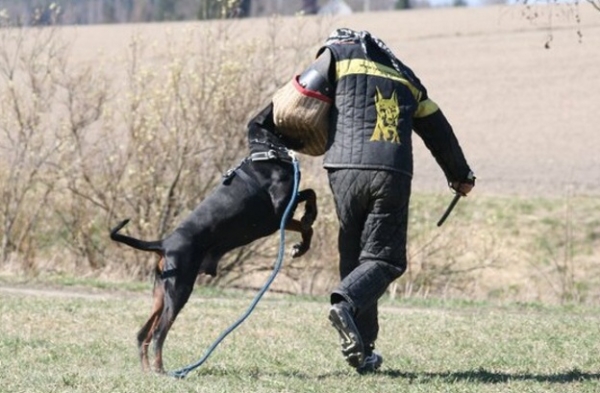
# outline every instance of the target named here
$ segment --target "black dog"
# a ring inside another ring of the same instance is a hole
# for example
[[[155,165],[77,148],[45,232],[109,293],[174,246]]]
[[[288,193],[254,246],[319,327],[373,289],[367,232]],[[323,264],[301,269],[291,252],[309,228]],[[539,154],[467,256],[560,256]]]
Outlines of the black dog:
[[[149,344],[154,339],[154,370],[163,373],[162,348],[170,327],[189,298],[198,274],[215,275],[219,261],[225,253],[265,236],[271,235],[279,229],[283,215],[292,197],[295,175],[289,148],[298,149],[298,141],[291,140],[277,133],[272,118],[271,104],[248,123],[248,135],[250,154],[239,166],[226,174],[223,182],[165,239],[154,241],[144,241],[117,233],[129,222],[124,220],[110,232],[111,239],[123,243],[140,250],[157,252],[160,257],[156,270],[153,294],[154,302],[150,317],[136,336],[143,370],[150,370],[148,351]],[[298,192],[297,203],[306,202],[303,216],[300,221],[293,219],[291,214],[284,228],[301,233],[302,241],[293,246],[292,257],[299,257],[309,249],[313,231],[312,225],[317,216],[316,195],[312,188]]]

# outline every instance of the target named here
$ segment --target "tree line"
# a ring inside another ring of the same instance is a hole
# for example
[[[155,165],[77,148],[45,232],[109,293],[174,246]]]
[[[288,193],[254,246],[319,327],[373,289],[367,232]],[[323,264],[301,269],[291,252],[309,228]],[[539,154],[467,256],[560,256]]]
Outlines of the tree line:
[[[238,18],[251,16],[254,5],[256,14],[265,8],[265,1],[239,0],[3,0],[0,4],[0,17],[9,18],[14,24],[25,25],[74,24],[131,23],[162,21],[195,20]],[[281,6],[293,8],[295,12],[301,12],[305,14],[316,14],[318,10],[317,0],[287,1]]]

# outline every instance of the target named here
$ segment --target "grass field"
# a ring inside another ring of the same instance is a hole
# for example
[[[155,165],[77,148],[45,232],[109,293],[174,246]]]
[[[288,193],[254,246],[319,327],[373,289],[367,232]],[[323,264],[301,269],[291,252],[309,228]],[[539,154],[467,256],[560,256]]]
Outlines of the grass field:
[[[337,336],[326,320],[327,303],[325,298],[301,298],[268,294],[244,323],[228,336],[205,363],[182,380],[141,373],[134,342],[136,331],[147,316],[150,300],[145,292],[116,287],[110,289],[72,288],[67,290],[6,288],[0,291],[0,388],[3,393],[24,392],[363,392],[596,392],[600,390],[600,327],[597,309],[582,306],[554,307],[538,305],[447,302],[436,300],[384,301],[381,305],[382,328],[378,345],[385,358],[381,373],[361,377],[346,365],[338,349]],[[245,292],[218,292],[202,290],[195,293],[175,324],[165,346],[166,369],[172,370],[196,361],[219,334],[245,311],[254,294]]]

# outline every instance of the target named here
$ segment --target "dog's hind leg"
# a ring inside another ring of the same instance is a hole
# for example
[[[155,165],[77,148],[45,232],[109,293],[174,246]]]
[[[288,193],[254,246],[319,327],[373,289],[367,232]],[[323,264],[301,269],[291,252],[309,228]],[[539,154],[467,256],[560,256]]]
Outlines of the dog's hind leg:
[[[157,265],[157,269],[155,273],[155,277],[153,291],[153,304],[150,316],[137,335],[138,348],[141,364],[143,371],[150,371],[150,367],[148,353],[149,346],[158,323],[159,317],[162,313],[164,308],[164,292],[165,294],[163,283],[160,277],[164,260],[162,256]]]
[[[153,367],[155,372],[163,374],[165,373],[163,359],[163,346],[168,332],[173,322],[170,316],[165,314],[169,314],[166,309],[163,309],[158,325],[154,332],[154,360]]]
[[[158,279],[154,286],[153,297],[154,300],[151,314],[149,318],[142,328],[139,331],[137,336],[139,355],[143,371],[150,371],[150,367],[148,353],[149,346],[158,324],[159,318],[163,311],[164,307],[164,289]]]
[[[188,300],[193,288],[193,281],[189,283],[179,281],[180,277],[169,279],[174,281],[174,285],[165,280],[164,305],[154,330],[154,370],[159,373],[164,373],[163,354],[163,346],[169,331],[178,314]]]
[[[157,276],[154,281],[154,288],[152,291],[152,296],[153,300],[152,309],[150,316],[144,325],[139,331],[137,335],[138,349],[142,366],[142,370],[146,371],[150,371],[150,362],[148,359],[148,349],[156,328],[158,325],[159,318],[163,311],[165,304],[164,296],[165,290],[159,276]]]

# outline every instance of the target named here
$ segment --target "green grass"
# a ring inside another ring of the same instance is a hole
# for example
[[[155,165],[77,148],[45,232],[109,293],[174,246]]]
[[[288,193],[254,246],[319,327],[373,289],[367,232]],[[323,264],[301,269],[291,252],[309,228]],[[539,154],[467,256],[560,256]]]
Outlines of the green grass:
[[[205,364],[182,380],[141,373],[135,345],[135,333],[144,321],[150,308],[150,294],[134,291],[97,290],[86,291],[82,288],[24,294],[19,291],[0,290],[0,391],[4,393],[21,392],[328,392],[600,392],[600,309],[582,305],[552,306],[541,304],[497,304],[486,302],[427,300],[419,299],[396,301],[384,299],[381,305],[381,329],[378,347],[386,359],[378,375],[360,376],[347,366],[339,352],[337,336],[327,322],[327,298],[290,297],[268,293],[244,324],[227,337]],[[219,334],[244,312],[255,293],[201,289],[196,291],[174,325],[165,345],[165,367],[171,370],[196,362]]]

